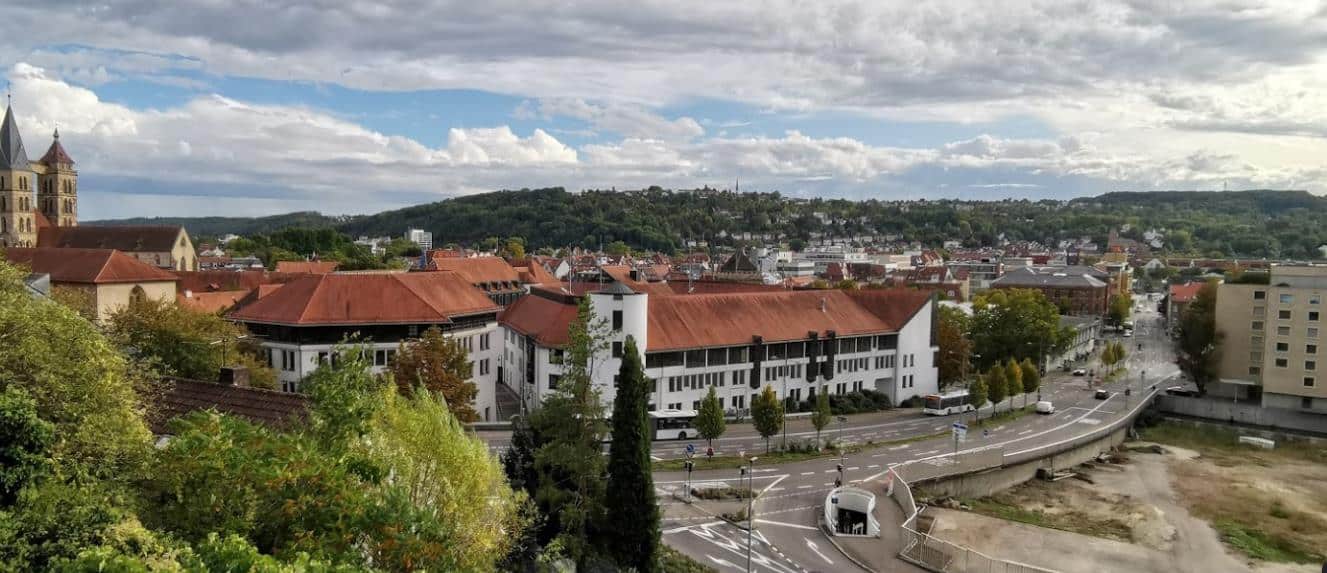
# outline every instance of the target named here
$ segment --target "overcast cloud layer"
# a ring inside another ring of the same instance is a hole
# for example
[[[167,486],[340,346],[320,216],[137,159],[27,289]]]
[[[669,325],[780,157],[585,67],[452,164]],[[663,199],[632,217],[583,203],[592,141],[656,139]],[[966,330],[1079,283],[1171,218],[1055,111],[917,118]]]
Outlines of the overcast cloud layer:
[[[256,214],[301,209],[366,212],[502,187],[729,186],[810,195],[854,197],[1067,197],[1119,189],[1267,187],[1327,191],[1327,7],[1318,2],[1071,2],[778,2],[363,2],[209,1],[80,3],[10,1],[0,25],[0,50],[29,152],[38,156],[57,125],[83,176],[84,218],[149,215]]]

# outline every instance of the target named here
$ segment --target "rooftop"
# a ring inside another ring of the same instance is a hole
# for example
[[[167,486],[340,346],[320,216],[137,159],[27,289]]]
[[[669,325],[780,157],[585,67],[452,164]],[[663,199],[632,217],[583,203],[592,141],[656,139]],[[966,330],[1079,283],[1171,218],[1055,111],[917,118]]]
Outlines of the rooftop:
[[[152,411],[148,418],[155,434],[165,433],[170,420],[197,410],[213,409],[221,413],[230,414],[277,429],[285,429],[301,424],[306,416],[307,399],[303,394],[280,392],[256,388],[179,378],[168,378],[160,381],[161,391]]]
[[[9,262],[25,266],[35,273],[49,274],[52,282],[64,283],[98,284],[176,281],[175,275],[142,262],[119,251],[107,249],[56,248],[41,247],[37,248],[6,248],[6,258]]]
[[[99,249],[112,249],[129,252],[139,252],[148,251],[165,252],[173,250],[184,229],[178,226],[93,226],[83,225],[75,227],[51,227],[38,238],[40,246],[47,247]]]
[[[498,307],[487,296],[458,274],[451,272],[426,272],[422,273],[308,275],[260,296],[257,300],[230,314],[230,318],[245,322],[299,326],[375,324],[448,323],[454,317],[499,311]]]

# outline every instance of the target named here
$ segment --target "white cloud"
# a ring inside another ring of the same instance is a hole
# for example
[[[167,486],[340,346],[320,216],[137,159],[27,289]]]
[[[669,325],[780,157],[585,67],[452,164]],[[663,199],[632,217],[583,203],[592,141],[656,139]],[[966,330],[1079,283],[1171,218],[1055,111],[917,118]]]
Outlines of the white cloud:
[[[637,106],[617,104],[594,104],[578,98],[561,98],[541,101],[538,109],[544,117],[565,116],[585,121],[597,130],[612,132],[632,138],[644,139],[687,140],[703,135],[706,131],[698,122],[688,116],[670,120]],[[523,105],[517,109],[517,116],[528,114]]]
[[[636,107],[560,100],[547,112],[580,117],[600,129],[641,132],[618,140],[570,147],[542,129],[519,135],[506,125],[448,130],[444,144],[432,147],[410,138],[380,132],[318,110],[294,106],[255,104],[213,94],[196,96],[180,106],[158,109],[135,109],[102,100],[94,89],[72,85],[40,67],[19,63],[10,69],[19,121],[31,153],[39,155],[56,123],[85,180],[84,215],[89,218],[150,214],[180,214],[181,205],[193,205],[191,213],[254,213],[269,209],[310,208],[330,212],[367,212],[454,195],[495,189],[562,185],[569,188],[726,185],[740,177],[744,189],[780,190],[797,195],[918,196],[948,187],[1055,194],[1053,178],[1084,177],[1106,188],[1258,186],[1321,189],[1327,187],[1327,169],[1322,168],[1323,141],[1306,138],[1278,139],[1268,146],[1266,134],[1177,131],[1161,123],[1128,139],[1104,131],[1085,131],[1050,139],[1011,138],[988,134],[930,147],[879,146],[846,137],[820,137],[793,130],[774,137],[691,134],[684,124]],[[937,171],[968,174],[938,182],[918,174]],[[1175,100],[1168,109],[1201,105]],[[121,195],[135,199],[121,202],[107,198]],[[155,203],[143,197],[172,196]]]

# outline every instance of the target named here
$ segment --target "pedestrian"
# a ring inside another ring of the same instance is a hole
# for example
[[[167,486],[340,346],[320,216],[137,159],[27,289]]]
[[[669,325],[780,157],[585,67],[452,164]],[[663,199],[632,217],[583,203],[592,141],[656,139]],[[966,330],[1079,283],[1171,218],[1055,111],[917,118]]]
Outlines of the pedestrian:
[[[983,429],[983,437],[984,439],[988,439],[990,435],[990,433],[989,429]]]

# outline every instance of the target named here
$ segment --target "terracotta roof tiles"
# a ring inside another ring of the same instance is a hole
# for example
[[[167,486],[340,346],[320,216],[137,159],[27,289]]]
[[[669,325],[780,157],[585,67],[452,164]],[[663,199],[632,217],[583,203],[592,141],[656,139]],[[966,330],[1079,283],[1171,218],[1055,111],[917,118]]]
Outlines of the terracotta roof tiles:
[[[308,275],[260,297],[255,301],[230,314],[231,318],[239,321],[303,326],[308,325],[398,324],[409,323],[446,323],[456,316],[499,311],[498,307],[483,293],[458,274],[450,272]]]
[[[281,273],[324,274],[335,272],[339,266],[339,263],[334,261],[278,261],[275,271]]]
[[[49,274],[54,283],[73,283],[96,284],[177,281],[175,275],[142,262],[119,251],[106,249],[52,248],[6,248],[7,261],[27,267],[34,273]]]
[[[168,378],[160,382],[162,388],[148,418],[154,432],[159,434],[166,433],[168,422],[172,419],[197,410],[213,409],[221,413],[238,416],[254,422],[278,429],[288,429],[303,424],[307,413],[307,398],[300,394],[280,392],[256,388],[177,378]]]
[[[43,247],[110,249],[130,252],[157,251],[163,252],[172,250],[184,229],[178,226],[79,226],[54,228],[49,236],[41,236],[39,244]]]
[[[493,256],[464,258],[452,257],[433,258],[430,268],[442,271],[450,271],[456,273],[472,284],[503,282],[519,283],[520,277],[516,270],[502,258]]]

